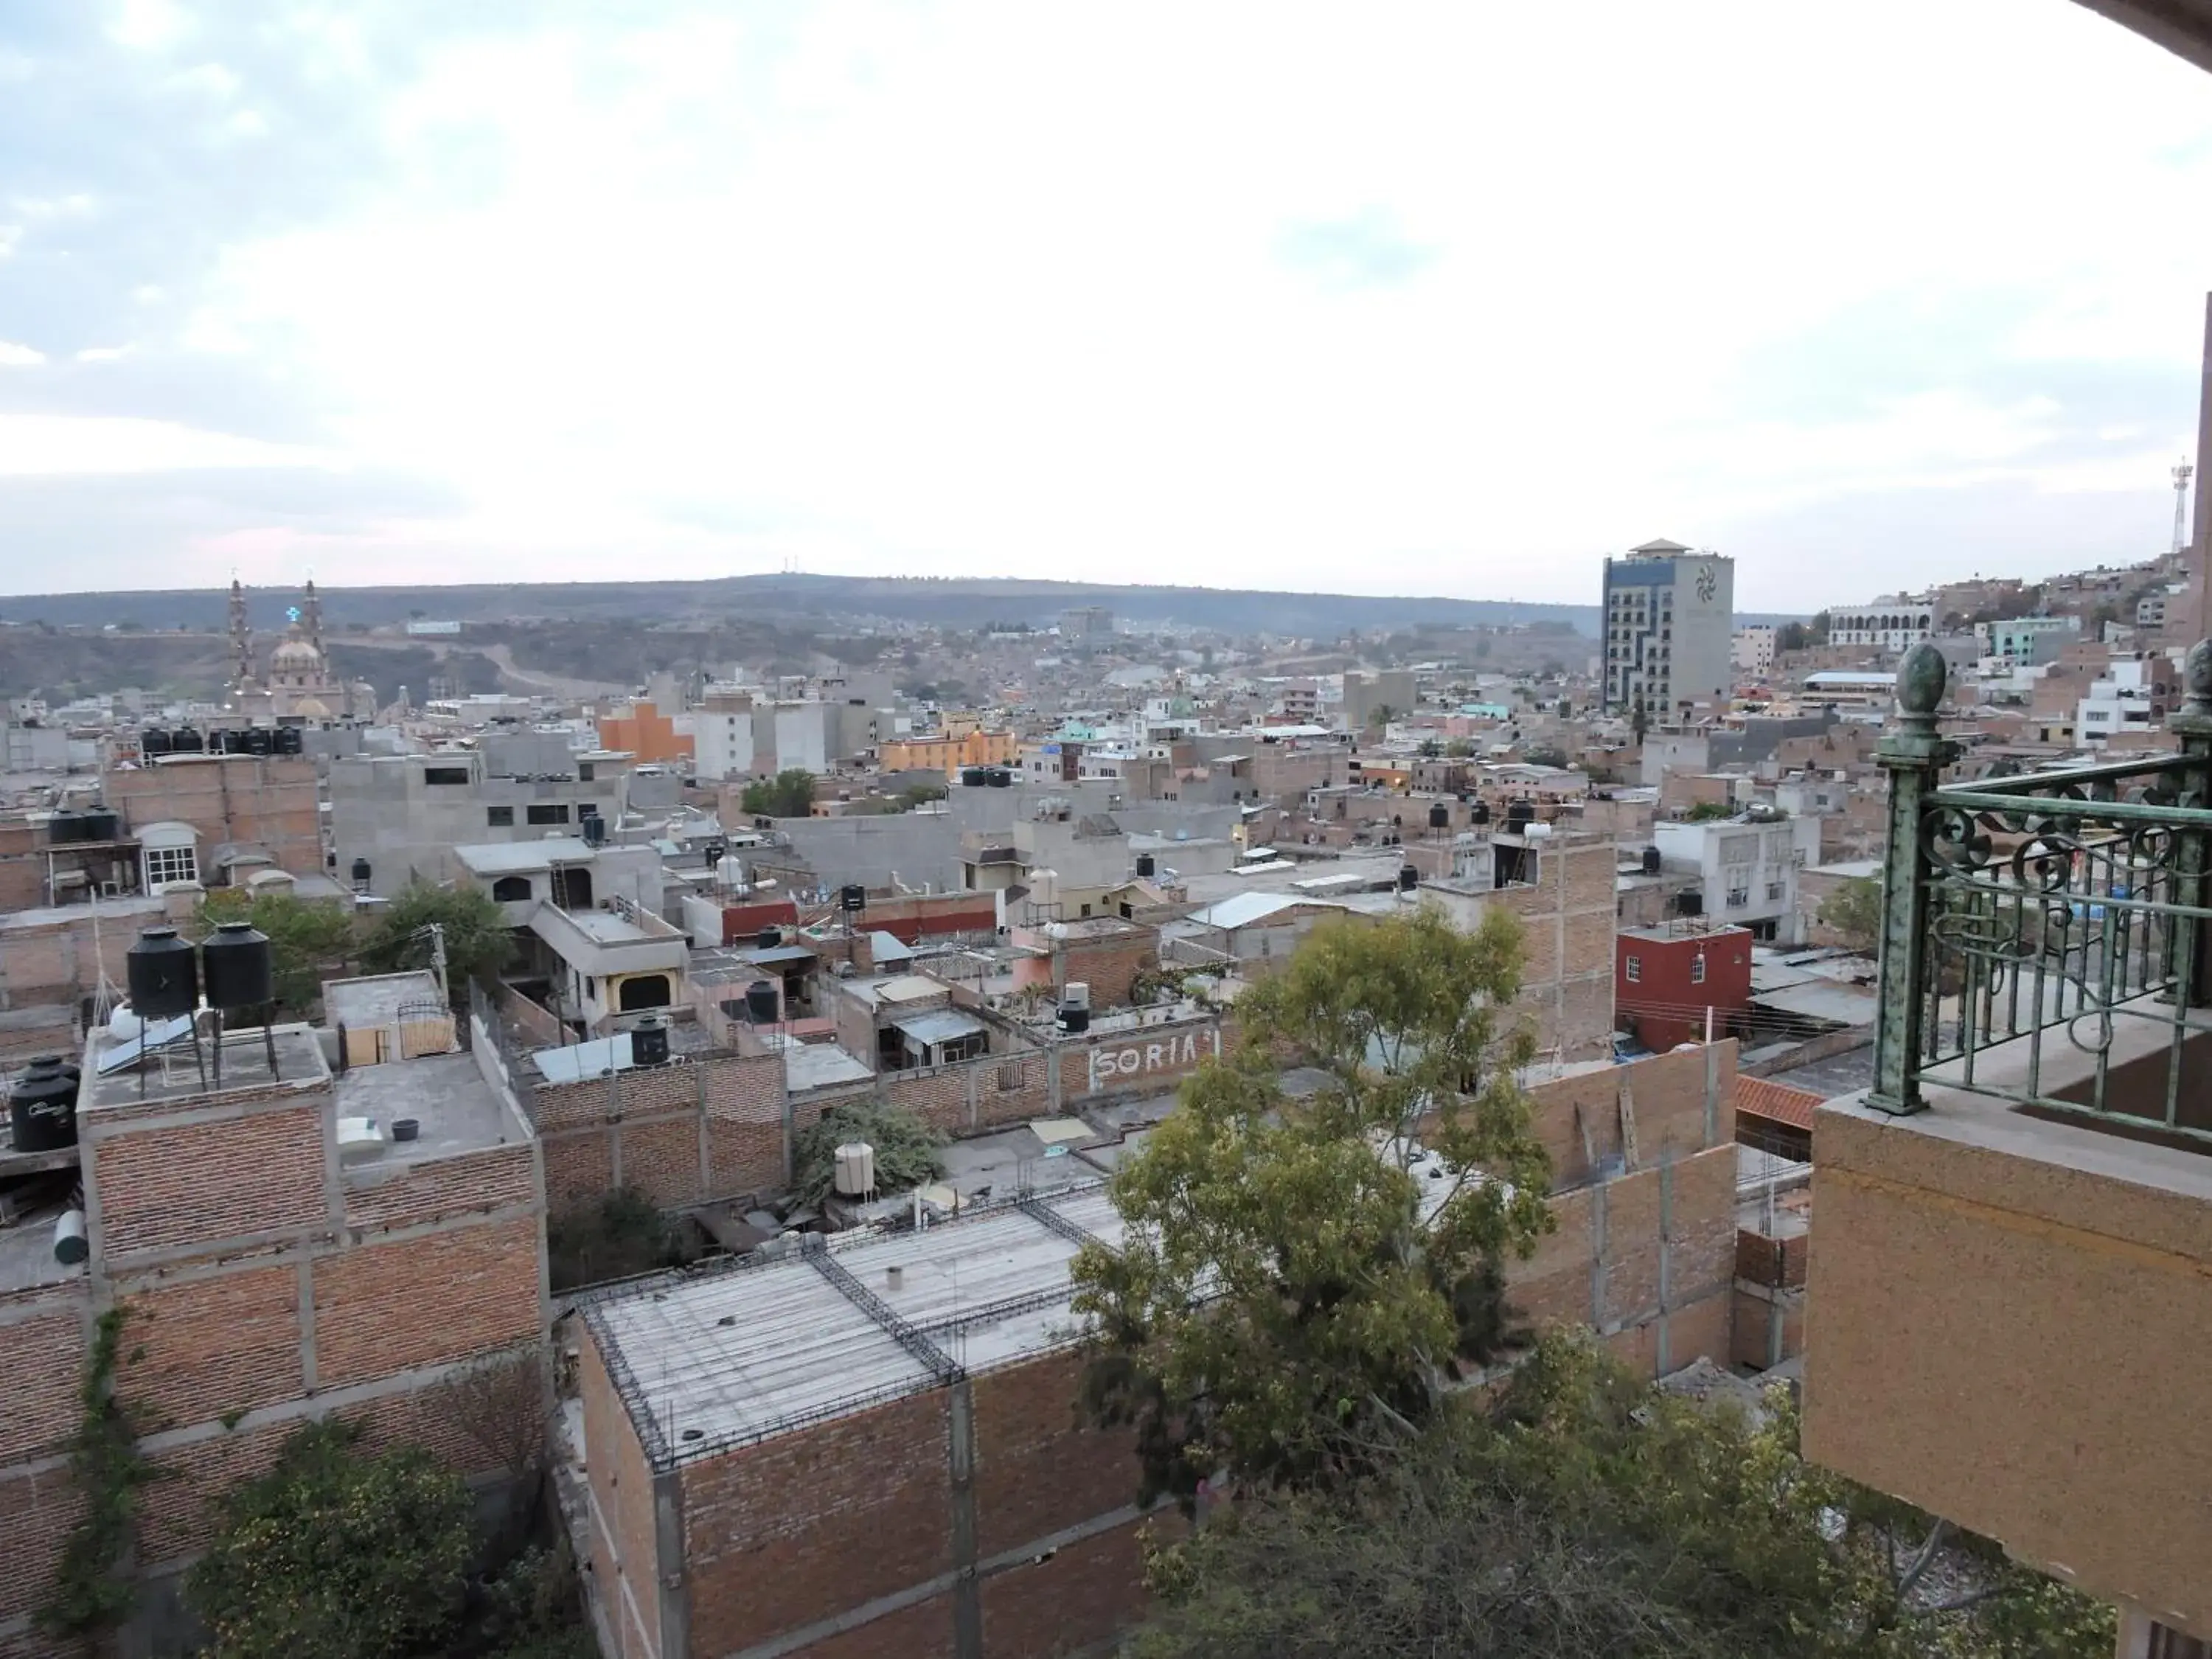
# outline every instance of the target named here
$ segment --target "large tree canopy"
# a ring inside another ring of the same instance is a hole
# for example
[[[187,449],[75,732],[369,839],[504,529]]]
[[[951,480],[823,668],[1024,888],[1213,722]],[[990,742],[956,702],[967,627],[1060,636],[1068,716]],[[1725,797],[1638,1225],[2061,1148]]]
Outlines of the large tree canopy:
[[[1511,915],[1494,910],[1470,933],[1427,907],[1381,924],[1349,920],[1317,928],[1280,972],[1238,1000],[1239,1048],[1185,1083],[1179,1107],[1114,1178],[1112,1194],[1128,1226],[1118,1249],[1087,1246],[1074,1263],[1078,1310],[1096,1320],[1096,1349],[1083,1396],[1094,1419],[1137,1426],[1146,1498],[1168,1492],[1187,1500],[1217,1471],[1243,1483],[1304,1485],[1330,1480],[1367,1462],[1376,1439],[1427,1421],[1464,1363],[1486,1363],[1506,1344],[1502,1265],[1548,1229],[1548,1167],[1516,1075],[1532,1041],[1507,1012],[1520,987],[1520,931]]]
[[[1339,1491],[1255,1493],[1218,1511],[1206,1526],[1152,1559],[1157,1611],[1130,1650],[1139,1659],[1400,1659],[1411,1655],[1526,1655],[1563,1659],[2105,1659],[2115,1644],[2112,1610],[2006,1559],[1999,1551],[1799,1459],[1790,1396],[1776,1389],[1758,1413],[1672,1396],[1632,1378],[1586,1336],[1553,1334],[1524,1359],[1494,1403],[1471,1397],[1407,1440],[1367,1479]]]

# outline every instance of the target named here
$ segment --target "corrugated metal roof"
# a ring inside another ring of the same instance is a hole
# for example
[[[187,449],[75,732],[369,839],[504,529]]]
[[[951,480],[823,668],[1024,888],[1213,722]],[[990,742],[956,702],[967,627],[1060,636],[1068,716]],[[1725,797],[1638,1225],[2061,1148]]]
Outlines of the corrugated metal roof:
[[[1301,904],[1316,902],[1308,896],[1267,891],[1252,891],[1227,897],[1193,915],[1192,920],[1206,926],[1227,930],[1250,925],[1279,911]]]
[[[922,1044],[934,1046],[985,1030],[982,1022],[968,1014],[952,1010],[941,1010],[892,1020],[893,1027]]]

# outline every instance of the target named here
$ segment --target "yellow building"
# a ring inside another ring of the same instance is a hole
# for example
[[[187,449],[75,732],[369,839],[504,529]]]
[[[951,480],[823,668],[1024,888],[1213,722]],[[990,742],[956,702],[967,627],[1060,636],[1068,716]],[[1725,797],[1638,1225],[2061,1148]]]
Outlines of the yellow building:
[[[1017,741],[1012,732],[975,729],[958,735],[949,734],[885,742],[878,746],[878,764],[886,771],[937,770],[951,773],[963,767],[1012,764],[1017,757]]]

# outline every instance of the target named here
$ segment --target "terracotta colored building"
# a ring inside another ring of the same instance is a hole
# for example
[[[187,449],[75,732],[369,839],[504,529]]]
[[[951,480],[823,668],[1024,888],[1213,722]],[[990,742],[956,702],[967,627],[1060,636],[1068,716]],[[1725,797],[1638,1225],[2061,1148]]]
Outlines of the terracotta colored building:
[[[1620,931],[1616,939],[1615,1006],[1645,1048],[1662,1053],[1681,1042],[1703,1041],[1710,1029],[1717,1035],[1730,1035],[1750,1007],[1752,934],[1741,927],[1713,927],[1694,918]]]
[[[660,714],[652,702],[637,699],[623,707],[620,712],[602,713],[596,722],[601,744],[609,750],[628,752],[640,764],[665,763],[691,759],[695,747],[691,735],[677,732],[672,719]]]

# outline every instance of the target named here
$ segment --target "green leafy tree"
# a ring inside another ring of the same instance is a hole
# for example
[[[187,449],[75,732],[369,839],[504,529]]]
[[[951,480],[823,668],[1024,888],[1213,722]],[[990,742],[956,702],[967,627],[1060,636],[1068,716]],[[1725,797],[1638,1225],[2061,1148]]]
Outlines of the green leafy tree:
[[[921,805],[947,799],[950,791],[945,786],[926,784],[915,784],[908,787],[902,791],[898,798],[903,810],[911,811]]]
[[[186,1603],[209,1630],[213,1650],[230,1659],[394,1659],[426,1651],[455,1627],[464,1609],[470,1566],[477,1548],[472,1501],[463,1480],[416,1445],[370,1453],[358,1448],[356,1427],[336,1417],[301,1428],[290,1437],[269,1474],[234,1488],[218,1502],[219,1526],[214,1542],[186,1577]]]
[[[1824,610],[1812,617],[1806,627],[1811,643],[1826,645],[1831,638],[1832,620],[1831,612]]]
[[[793,1188],[801,1203],[818,1204],[830,1191],[835,1175],[836,1149],[842,1145],[864,1141],[873,1149],[878,1191],[889,1195],[933,1180],[945,1170],[940,1152],[945,1139],[925,1120],[908,1109],[871,1098],[838,1103],[799,1135],[793,1152]]]
[[[471,886],[438,886],[417,881],[411,884],[383,908],[359,950],[362,961],[378,971],[387,972],[431,966],[434,944],[428,930],[434,924],[442,929],[449,988],[458,1002],[470,981],[492,985],[514,953],[514,938],[500,905],[479,889]]]
[[[1570,765],[1570,758],[1564,750],[1554,744],[1537,744],[1525,751],[1524,759],[1528,764],[1564,769]]]
[[[1646,705],[1640,694],[1634,701],[1631,718],[1632,729],[1636,741],[1639,745],[1644,742],[1650,723]]]
[[[1254,1494],[1150,1561],[1158,1611],[1127,1649],[1138,1659],[1387,1659],[1413,1654],[1540,1655],[1560,1659],[2104,1659],[2116,1640],[2112,1610],[2008,1560],[2000,1550],[1801,1459],[1795,1407],[1779,1389],[1756,1412],[1672,1396],[1632,1377],[1584,1334],[1547,1336],[1492,1403],[1468,1402],[1405,1441],[1371,1478],[1341,1490]]]
[[[1462,759],[1470,757],[1474,753],[1474,745],[1469,740],[1455,738],[1446,742],[1443,752],[1447,758]]]
[[[1881,937],[1882,920],[1882,884],[1873,877],[1856,877],[1844,879],[1823,899],[1817,912],[1817,921],[1853,950],[1873,951]]]
[[[774,779],[757,781],[747,787],[740,799],[744,811],[757,816],[798,817],[811,816],[813,799],[814,775],[802,768],[781,770]]]
[[[199,920],[203,938],[223,923],[246,921],[269,938],[273,985],[279,1015],[307,1018],[317,1006],[323,981],[343,974],[356,945],[354,918],[345,908],[302,900],[289,893],[251,894],[243,889],[216,889],[205,896]]]
[[[1776,631],[1775,647],[1778,653],[1802,651],[1808,647],[1812,641],[1811,633],[1805,623],[1793,621],[1781,625]]]
[[[1502,1268],[1549,1228],[1548,1165],[1516,1072],[1530,1058],[1532,1039],[1507,1013],[1521,985],[1521,932],[1512,915],[1495,910],[1470,934],[1426,908],[1378,925],[1345,921],[1316,929],[1282,970],[1238,1000],[1242,1042],[1227,1060],[1208,1062],[1183,1085],[1179,1107],[1113,1178],[1112,1198],[1129,1225],[1117,1249],[1087,1244],[1073,1263],[1077,1309],[1097,1322],[1082,1403],[1094,1421],[1134,1425],[1141,1466],[1140,1496],[1188,1498],[1215,1471],[1257,1486],[1325,1484],[1364,1465],[1377,1440],[1431,1419],[1465,1364],[1483,1364],[1512,1344]],[[1319,1086],[1294,1098],[1282,1085],[1287,1066],[1314,1067]]]
[[[1735,809],[1729,804],[1711,801],[1694,802],[1687,810],[1685,817],[1688,822],[1707,822],[1723,820],[1733,817]]]

